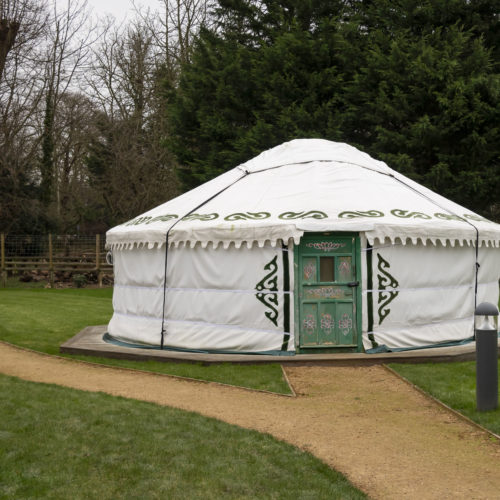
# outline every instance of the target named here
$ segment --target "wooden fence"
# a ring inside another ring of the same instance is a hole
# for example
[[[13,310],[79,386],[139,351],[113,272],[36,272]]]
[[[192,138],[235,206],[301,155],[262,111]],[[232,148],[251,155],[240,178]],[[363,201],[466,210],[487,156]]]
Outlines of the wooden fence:
[[[20,236],[0,234],[0,266],[1,286],[7,286],[8,277],[16,276],[26,280],[38,275],[46,278],[52,288],[57,281],[72,279],[76,284],[78,278],[86,282],[90,276],[101,288],[103,285],[103,276],[107,281],[112,280],[113,268],[111,264],[106,261],[106,251],[104,247],[104,236],[98,234],[90,236],[58,235],[24,235]]]

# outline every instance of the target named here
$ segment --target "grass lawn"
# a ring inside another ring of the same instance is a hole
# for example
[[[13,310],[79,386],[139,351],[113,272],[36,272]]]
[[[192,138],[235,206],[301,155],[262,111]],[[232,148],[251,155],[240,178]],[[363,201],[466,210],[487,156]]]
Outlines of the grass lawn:
[[[425,391],[454,409],[460,412],[481,425],[500,435],[500,409],[484,412],[476,412],[476,396],[475,361],[468,362],[438,363],[412,364],[390,364],[389,366],[410,381]]]
[[[104,324],[108,322],[112,314],[112,288],[103,289],[65,289],[61,290],[41,289],[0,289],[0,340],[46,353],[59,355],[59,346],[86,326]],[[74,358],[111,365],[177,375],[288,394],[290,390],[284,378],[279,364],[265,365],[207,365],[185,363],[141,362],[82,356],[64,355],[65,357]]]
[[[105,499],[154,499],[282,498],[299,499],[354,499],[366,498],[341,475],[311,455],[266,435],[247,430],[195,414],[153,404],[95,393],[91,393],[44,384],[38,384],[0,375],[0,498]]]
[[[44,288],[48,284],[48,280],[35,281],[29,282],[22,282],[19,280],[19,276],[8,276],[6,282],[7,288],[24,289],[37,289]],[[0,284],[2,284],[1,280]]]

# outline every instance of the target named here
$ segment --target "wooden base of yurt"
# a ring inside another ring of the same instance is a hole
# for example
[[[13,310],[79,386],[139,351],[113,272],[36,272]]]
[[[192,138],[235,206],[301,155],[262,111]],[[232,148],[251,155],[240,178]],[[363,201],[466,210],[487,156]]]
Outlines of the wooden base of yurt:
[[[106,332],[106,325],[87,327],[60,346],[60,353],[143,361],[151,360],[169,362],[187,362],[251,364],[270,363],[277,363],[287,365],[334,365],[338,366],[353,365],[368,365],[395,362],[408,363],[466,361],[475,359],[475,342],[449,347],[440,347],[400,352],[372,354],[358,353],[337,353],[299,354],[284,356],[245,354],[219,354],[152,349],[115,345],[105,341],[103,337]]]

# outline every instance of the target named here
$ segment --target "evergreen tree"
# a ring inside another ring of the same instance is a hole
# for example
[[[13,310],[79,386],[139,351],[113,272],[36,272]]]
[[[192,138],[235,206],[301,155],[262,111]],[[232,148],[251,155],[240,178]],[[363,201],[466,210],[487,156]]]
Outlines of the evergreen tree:
[[[422,29],[419,37],[408,27],[388,31],[381,26],[371,27],[363,47],[363,63],[355,77],[346,87],[346,100],[348,111],[342,118],[342,130],[347,141],[357,145],[402,172],[445,196],[488,216],[495,216],[492,212],[497,196],[495,192],[500,184],[500,131],[498,127],[500,116],[500,77],[493,64],[490,50],[485,47],[481,38],[475,37],[472,31],[465,31],[457,24]],[[427,20],[421,27],[428,25]]]
[[[264,149],[297,137],[319,137],[340,138],[336,122],[332,118],[341,101],[335,89],[342,83],[342,69],[338,67],[337,55],[342,48],[343,40],[337,36],[337,20],[341,13],[341,3],[315,1],[305,2],[298,0],[271,1],[258,3],[241,0],[222,1],[218,11],[219,27],[213,32],[203,30],[194,52],[192,63],[184,67],[179,88],[171,92],[169,113],[172,133],[169,145],[176,154],[181,165],[180,175],[184,188],[191,188],[250,158]]]
[[[421,0],[331,2],[324,0],[261,0],[221,0],[217,13],[217,29],[202,31],[190,65],[184,66],[179,88],[171,89],[169,115],[172,135],[169,144],[181,163],[180,175],[184,190],[193,187],[247,160],[264,149],[298,137],[317,137],[348,142],[387,162],[391,166],[462,204],[488,215],[496,201],[496,189],[500,183],[499,76],[494,45],[498,31],[497,17],[487,18],[493,7],[482,0],[453,0],[441,2]]]

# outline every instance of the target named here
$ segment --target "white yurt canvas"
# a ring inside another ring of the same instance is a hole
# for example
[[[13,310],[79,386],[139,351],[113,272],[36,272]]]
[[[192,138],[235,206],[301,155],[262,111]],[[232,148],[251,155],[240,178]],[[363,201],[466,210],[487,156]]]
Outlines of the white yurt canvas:
[[[107,245],[113,256],[115,279],[113,299],[114,313],[108,328],[109,338],[129,344],[161,348],[225,352],[270,353],[279,354],[364,351],[381,345],[393,349],[415,348],[463,341],[472,338],[474,305],[484,301],[498,303],[500,270],[500,226],[438,195],[351,146],[319,139],[299,139],[280,145],[206,183],[107,232]]]

